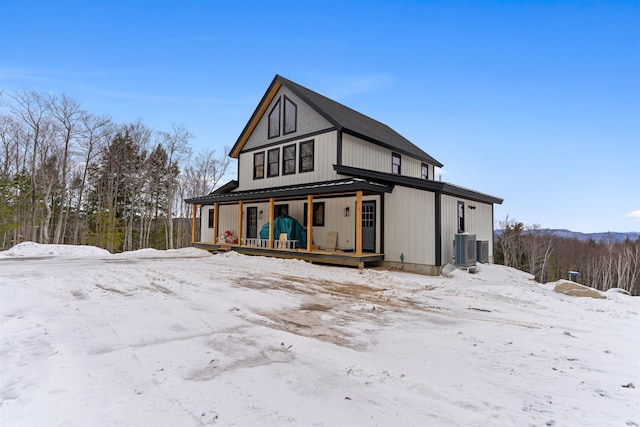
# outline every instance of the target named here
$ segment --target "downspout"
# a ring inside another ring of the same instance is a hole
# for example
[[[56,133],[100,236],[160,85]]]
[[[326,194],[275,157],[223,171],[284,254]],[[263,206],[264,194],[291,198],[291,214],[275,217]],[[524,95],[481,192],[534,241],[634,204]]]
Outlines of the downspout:
[[[435,266],[442,266],[442,239],[441,208],[441,192],[436,190],[435,195],[435,205],[434,203],[435,215]]]

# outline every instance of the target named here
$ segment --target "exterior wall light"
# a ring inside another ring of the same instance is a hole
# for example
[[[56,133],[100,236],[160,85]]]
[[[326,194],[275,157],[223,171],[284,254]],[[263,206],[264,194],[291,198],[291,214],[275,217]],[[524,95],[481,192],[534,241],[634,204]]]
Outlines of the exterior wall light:
[[[350,215],[350,207],[345,207],[344,210],[344,215],[345,217],[349,217]]]

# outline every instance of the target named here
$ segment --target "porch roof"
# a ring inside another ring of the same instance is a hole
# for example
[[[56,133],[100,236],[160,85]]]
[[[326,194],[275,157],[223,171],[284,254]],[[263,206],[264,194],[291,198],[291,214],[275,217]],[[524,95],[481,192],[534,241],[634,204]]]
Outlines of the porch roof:
[[[445,182],[429,180],[381,172],[346,166],[338,165],[334,165],[334,170],[342,175],[358,177],[362,179],[373,179],[381,183],[392,184],[396,184],[413,188],[436,192],[486,203],[498,204],[502,204],[503,199]]]
[[[393,185],[373,182],[360,178],[351,178],[347,179],[310,184],[279,187],[243,191],[220,193],[215,192],[205,196],[187,199],[184,199],[186,203],[200,205],[218,203],[228,203],[240,201],[254,201],[267,200],[271,198],[277,199],[290,198],[303,198],[309,195],[329,195],[329,196],[352,193],[358,191],[362,191],[364,195],[378,194],[392,191]]]

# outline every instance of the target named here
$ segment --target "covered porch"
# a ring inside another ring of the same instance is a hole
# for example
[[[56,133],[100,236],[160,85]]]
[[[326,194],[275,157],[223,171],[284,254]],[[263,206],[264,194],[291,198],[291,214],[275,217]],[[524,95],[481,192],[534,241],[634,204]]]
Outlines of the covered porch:
[[[236,192],[226,190],[186,201],[193,205],[192,246],[211,251],[225,251],[232,250],[243,254],[298,259],[319,263],[363,267],[368,264],[378,263],[384,261],[383,217],[384,207],[384,193],[391,191],[391,187],[360,179],[350,179],[311,185]],[[274,220],[281,215],[290,216],[305,227],[299,227],[304,236],[279,234],[274,229]],[[233,241],[224,241],[225,234],[233,236]]]

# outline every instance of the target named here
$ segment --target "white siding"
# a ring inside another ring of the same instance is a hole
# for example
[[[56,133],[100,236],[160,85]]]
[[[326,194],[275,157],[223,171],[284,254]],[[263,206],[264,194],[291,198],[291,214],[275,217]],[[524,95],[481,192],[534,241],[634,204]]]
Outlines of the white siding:
[[[200,212],[200,242],[205,242],[210,243],[214,242],[213,232],[213,228],[208,228],[209,220],[209,214],[211,209],[214,207],[206,205],[201,207]]]
[[[435,265],[435,220],[434,209],[435,197],[434,193],[404,187],[396,186],[391,194],[385,194],[385,261],[400,262],[400,256],[404,254],[404,262],[418,264]]]
[[[303,135],[334,127],[334,126],[285,87],[281,87],[277,94],[273,99],[246,142],[243,151],[250,151],[268,144],[284,140],[288,140],[299,135]],[[284,135],[269,139],[268,136],[268,116],[277,101],[280,100],[281,109],[283,105],[283,94],[295,103],[297,107],[297,127],[295,133]]]
[[[387,173],[392,173],[392,155],[393,151],[363,140],[348,134],[343,134],[342,145],[342,165]],[[401,154],[401,175],[410,177],[421,178],[422,161]],[[429,178],[433,179],[432,168],[431,166]]]
[[[237,191],[293,185],[335,180],[339,177],[332,167],[336,163],[337,153],[337,131],[332,131],[327,133],[316,135],[312,137],[289,142],[246,153],[241,153],[239,157],[239,186]],[[314,171],[299,173],[300,148],[298,142],[312,140],[314,141]],[[282,176],[282,147],[296,143],[296,173]],[[267,177],[268,162],[267,151],[274,148],[280,148],[280,175],[275,177]],[[265,151],[265,178],[253,180],[254,152]]]
[[[461,201],[465,203],[465,232],[476,235],[476,240],[487,240],[489,245],[489,252],[490,260],[493,260],[493,206],[494,205],[446,195],[442,195],[441,200],[442,245],[442,263],[445,264],[452,261],[454,254],[454,249],[453,242],[458,231],[458,225],[457,202]],[[471,209],[472,205],[476,209]]]

